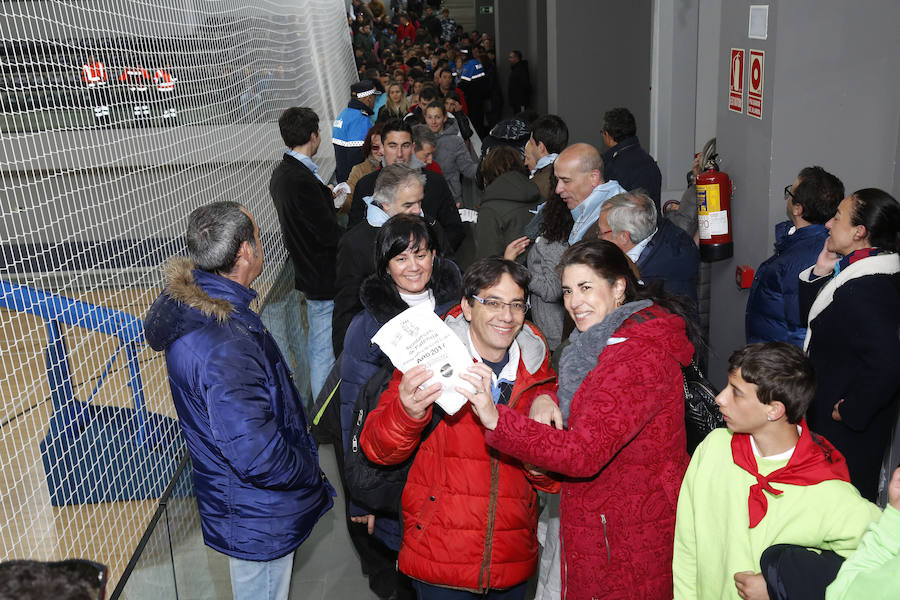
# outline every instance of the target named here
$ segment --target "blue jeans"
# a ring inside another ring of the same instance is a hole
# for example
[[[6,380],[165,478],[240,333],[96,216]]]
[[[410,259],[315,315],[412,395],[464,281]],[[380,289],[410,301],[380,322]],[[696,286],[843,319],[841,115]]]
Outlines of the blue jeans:
[[[527,581],[508,589],[489,589],[486,594],[474,593],[462,590],[447,588],[433,585],[414,579],[413,585],[419,600],[476,600],[480,599],[495,600],[524,600],[527,586]]]
[[[287,600],[290,588],[291,576],[293,567],[294,551],[283,557],[269,561],[252,561],[229,557],[229,565],[233,596],[234,600]]]
[[[313,399],[317,397],[335,361],[332,342],[332,318],[334,306],[334,300],[307,300],[307,317],[309,328],[307,344],[310,367],[310,382]]]
[[[306,348],[306,332],[302,322],[301,307],[301,293],[292,287],[280,300],[267,302],[259,316],[279,347],[292,372],[299,380],[297,384],[300,392],[305,394],[305,387],[302,383],[308,370],[308,354]]]

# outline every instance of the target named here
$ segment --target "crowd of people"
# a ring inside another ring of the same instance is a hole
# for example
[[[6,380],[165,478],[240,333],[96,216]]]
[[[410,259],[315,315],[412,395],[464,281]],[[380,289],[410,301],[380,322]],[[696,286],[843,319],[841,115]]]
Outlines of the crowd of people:
[[[338,164],[335,183],[327,183],[314,160],[320,141],[319,116],[309,108],[288,108],[278,122],[286,150],[269,186],[299,291],[306,297],[311,393],[334,396],[340,417],[339,464],[360,450],[372,466],[374,489],[339,486],[347,500],[347,527],[370,587],[380,598],[524,598],[535,576],[537,598],[890,598],[900,587],[900,469],[889,458],[900,402],[900,203],[881,189],[867,188],[846,195],[840,180],[820,167],[805,168],[783,192],[788,222],[777,226],[775,255],[761,265],[747,304],[747,342],[730,357],[727,386],[714,398],[727,427],[713,430],[690,456],[686,448],[684,371],[705,347],[697,323],[698,248],[694,237],[660,210],[660,169],[637,139],[635,118],[626,107],[606,111],[599,146],[571,142],[564,117],[523,112],[491,127],[489,94],[471,93],[465,78],[488,70],[476,55],[491,52],[490,38],[465,36],[430,2],[417,14],[390,14],[380,1],[354,2],[354,46],[361,69],[384,69],[352,86],[350,104],[332,126]],[[205,543],[229,556],[235,598],[285,598],[293,554],[336,493],[318,468],[318,456],[288,362],[249,305],[264,260],[253,215],[236,203],[218,201],[189,215],[186,258],[167,267],[168,286],[146,316],[147,339],[166,355],[173,396],[192,458]],[[445,392],[425,366],[397,370],[372,337],[392,317],[427,304],[469,351],[473,361],[456,391],[468,402],[451,416],[434,404]],[[484,190],[477,211],[461,208],[456,185],[474,178]],[[393,472],[409,470],[389,509],[372,500],[393,489]],[[340,375],[337,390],[325,385],[330,370]]]

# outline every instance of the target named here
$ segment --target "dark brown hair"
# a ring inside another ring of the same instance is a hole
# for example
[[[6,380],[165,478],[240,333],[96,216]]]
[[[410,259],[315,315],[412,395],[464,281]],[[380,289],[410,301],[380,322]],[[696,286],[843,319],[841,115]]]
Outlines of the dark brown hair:
[[[729,359],[729,373],[739,369],[741,378],[746,381],[757,386],[756,396],[762,404],[771,404],[774,400],[784,404],[786,417],[790,424],[799,424],[815,393],[816,385],[815,375],[812,363],[800,348],[786,342],[768,342],[747,345],[733,353]]]
[[[489,150],[482,163],[481,167],[481,171],[485,186],[489,185],[494,180],[501,175],[509,171],[517,171],[527,176],[528,170],[524,163],[521,153],[516,149],[507,145],[500,145]]]

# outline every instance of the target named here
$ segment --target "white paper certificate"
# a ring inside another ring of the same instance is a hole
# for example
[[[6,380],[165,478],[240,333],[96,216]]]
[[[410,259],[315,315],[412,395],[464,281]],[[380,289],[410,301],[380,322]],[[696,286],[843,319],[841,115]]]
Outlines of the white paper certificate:
[[[443,391],[436,403],[450,416],[466,403],[466,398],[456,391],[455,387],[465,387],[474,390],[473,386],[459,377],[459,373],[464,373],[473,362],[473,358],[465,345],[441,319],[434,313],[430,303],[424,303],[407,309],[383,325],[372,339],[402,373],[420,364],[425,364],[434,374],[422,387],[440,383]]]

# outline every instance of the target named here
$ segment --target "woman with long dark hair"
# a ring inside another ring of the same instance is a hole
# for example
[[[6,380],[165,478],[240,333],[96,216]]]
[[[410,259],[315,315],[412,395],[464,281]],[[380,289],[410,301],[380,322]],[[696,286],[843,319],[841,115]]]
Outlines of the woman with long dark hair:
[[[900,400],[900,270],[900,203],[886,192],[872,187],[859,190],[842,200],[834,217],[825,224],[829,234],[815,265],[800,274],[800,314],[807,317],[808,327],[804,347],[813,363],[817,379],[816,393],[807,412],[807,420],[811,429],[827,438],[846,458],[852,482],[864,497],[874,501],[878,493],[882,460],[896,422]],[[887,479],[896,463],[891,463],[884,472]]]
[[[635,278],[627,258],[617,246],[604,240],[579,241],[565,252],[561,260],[563,299],[576,327],[560,359],[558,400],[565,428],[553,428],[483,400],[482,385],[477,378],[466,376],[480,393],[459,390],[469,398],[486,429],[486,442],[498,451],[563,476],[560,503],[560,584],[564,598],[669,599],[673,594],[671,566],[677,496],[688,462],[684,421],[682,367],[690,363],[694,349],[686,333],[688,309],[682,301],[641,285]]]

